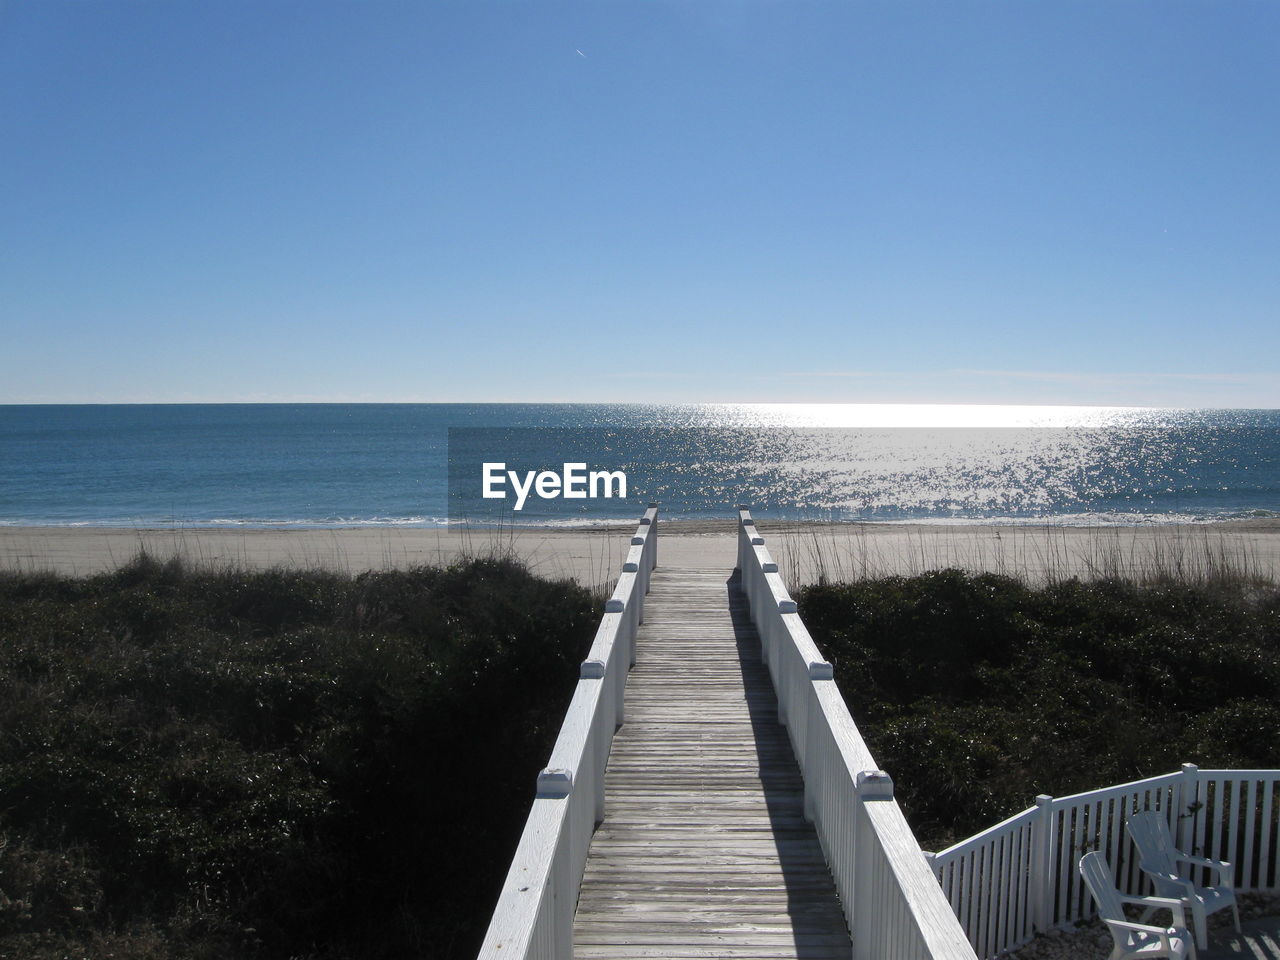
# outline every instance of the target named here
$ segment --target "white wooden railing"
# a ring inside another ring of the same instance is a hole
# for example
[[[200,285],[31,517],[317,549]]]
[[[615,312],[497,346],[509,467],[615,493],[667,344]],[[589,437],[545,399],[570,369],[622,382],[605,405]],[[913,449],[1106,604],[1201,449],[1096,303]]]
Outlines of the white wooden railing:
[[[838,890],[852,937],[854,960],[975,960],[975,954],[900,809],[889,776],[878,769],[832,677],[832,665],[824,660],[810,637],[747,509],[739,510],[738,564],[741,580],[778,698],[780,719],[785,723],[804,778],[805,814],[813,822]]]
[[[613,594],[609,599],[546,769],[538,775],[536,796],[478,956],[482,960],[564,960],[572,954],[572,925],[591,836],[604,815],[604,772],[614,733],[623,722],[626,675],[635,661],[636,632],[643,618],[644,601],[657,557],[658,506],[650,505],[640,522]]]
[[[1022,945],[1039,932],[1070,925],[1095,913],[1095,906],[1082,884],[1076,865],[1085,852],[1100,849],[1111,863],[1118,889],[1137,896],[1153,892],[1141,871],[1123,822],[1133,811],[1156,810],[1166,813],[1179,849],[1234,864],[1236,890],[1274,890],[1280,887],[1280,829],[1280,770],[1200,770],[1195,764],[1183,764],[1182,771],[1061,798],[1039,795],[1036,805],[987,830],[931,856],[934,872],[979,957],[990,958]]]

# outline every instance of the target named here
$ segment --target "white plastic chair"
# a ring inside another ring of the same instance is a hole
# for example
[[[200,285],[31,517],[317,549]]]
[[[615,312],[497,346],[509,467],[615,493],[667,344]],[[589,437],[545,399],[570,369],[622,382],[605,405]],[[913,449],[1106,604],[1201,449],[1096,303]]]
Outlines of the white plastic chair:
[[[1194,960],[1196,953],[1190,934],[1186,927],[1182,901],[1174,898],[1123,896],[1116,890],[1111,869],[1103,855],[1096,851],[1084,855],[1079,862],[1079,870],[1114,941],[1114,946],[1108,960],[1122,960],[1126,958],[1169,958]],[[1151,909],[1168,909],[1173,913],[1174,926],[1166,928],[1130,921],[1122,910],[1125,903],[1145,906]]]
[[[1201,949],[1207,948],[1207,917],[1218,910],[1232,907],[1236,932],[1240,931],[1239,913],[1234,891],[1233,869],[1229,863],[1186,854],[1174,848],[1166,815],[1154,810],[1131,814],[1127,821],[1128,832],[1139,852],[1141,869],[1152,879],[1157,895],[1180,899],[1191,911],[1197,946]],[[1202,888],[1194,883],[1191,870],[1179,869],[1180,863],[1195,868],[1204,867],[1218,873],[1218,884]]]

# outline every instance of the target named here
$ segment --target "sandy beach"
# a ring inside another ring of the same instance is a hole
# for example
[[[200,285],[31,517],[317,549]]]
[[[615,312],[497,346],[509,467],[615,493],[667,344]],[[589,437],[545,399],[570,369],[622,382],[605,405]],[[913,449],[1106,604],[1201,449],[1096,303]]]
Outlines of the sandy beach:
[[[949,567],[1022,576],[1035,580],[1118,575],[1146,578],[1165,573],[1192,579],[1231,572],[1280,580],[1280,520],[1262,520],[1214,524],[1110,527],[858,524],[771,524],[763,520],[758,526],[788,583],[914,573]],[[474,555],[515,555],[544,577],[571,577],[590,586],[612,583],[628,545],[632,525],[599,528],[474,530],[380,527],[329,529],[33,527],[0,527],[0,569],[89,575],[113,569],[144,550],[157,558],[179,557],[193,564],[261,569],[277,566],[333,569],[350,572],[443,563]],[[660,524],[660,564],[734,566],[736,546],[734,520],[717,522],[677,521]]]

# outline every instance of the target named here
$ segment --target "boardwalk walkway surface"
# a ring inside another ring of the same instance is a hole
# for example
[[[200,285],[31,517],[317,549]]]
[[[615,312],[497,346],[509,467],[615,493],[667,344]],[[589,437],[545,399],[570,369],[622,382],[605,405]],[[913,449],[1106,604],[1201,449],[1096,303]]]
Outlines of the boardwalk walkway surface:
[[[606,818],[592,839],[574,924],[574,957],[592,960],[615,958],[849,958],[852,947],[835,889],[812,826],[803,818],[803,784],[784,728],[778,724],[776,699],[742,595],[730,577],[733,561],[718,569],[659,567],[654,573],[626,693],[626,722],[615,737],[605,776]]]

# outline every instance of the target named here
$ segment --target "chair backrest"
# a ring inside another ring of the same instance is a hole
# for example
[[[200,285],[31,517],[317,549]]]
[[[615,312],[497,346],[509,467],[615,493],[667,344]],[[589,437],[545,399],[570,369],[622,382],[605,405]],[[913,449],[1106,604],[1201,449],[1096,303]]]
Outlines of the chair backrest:
[[[1079,862],[1079,871],[1098,907],[1100,916],[1105,920],[1126,920],[1122,904],[1115,885],[1112,871],[1105,857],[1097,850],[1084,855]]]
[[[1158,895],[1180,897],[1183,891],[1180,886],[1164,879],[1160,875],[1176,875],[1178,871],[1174,855],[1174,849],[1168,821],[1164,813],[1149,810],[1131,814],[1127,819],[1127,828],[1130,836],[1139,853],[1141,867],[1150,874]]]

